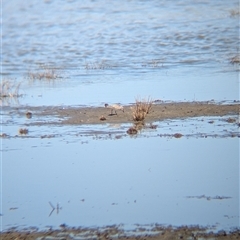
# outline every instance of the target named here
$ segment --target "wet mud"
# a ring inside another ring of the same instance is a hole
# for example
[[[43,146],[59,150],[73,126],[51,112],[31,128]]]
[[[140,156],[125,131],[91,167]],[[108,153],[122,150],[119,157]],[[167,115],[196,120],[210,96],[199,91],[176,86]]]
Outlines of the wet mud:
[[[133,123],[132,113],[133,105],[129,105],[124,107],[124,112],[118,110],[116,114],[112,114],[110,109],[104,107],[85,107],[81,106],[77,107],[55,107],[47,106],[37,107],[23,106],[16,108],[10,108],[8,114],[13,115],[15,114],[26,115],[27,119],[31,113],[31,122],[27,125],[41,125],[58,124],[71,125],[94,124],[111,123],[109,124]],[[239,103],[227,104],[217,104],[209,102],[177,102],[167,103],[162,102],[154,104],[150,112],[146,115],[145,122],[149,122],[162,121],[167,119],[184,118],[206,116],[214,116],[239,115],[240,105]],[[36,121],[36,116],[41,116],[44,121]],[[237,120],[232,119],[228,119],[228,122],[232,122]]]
[[[188,227],[184,226],[177,228],[171,227],[163,227],[160,225],[155,224],[154,226],[139,226],[135,229],[131,231],[124,230],[119,227],[114,225],[101,228],[68,228],[65,224],[61,224],[59,230],[48,229],[48,230],[39,232],[36,228],[29,229],[24,231],[18,231],[10,230],[1,234],[1,239],[9,240],[12,239],[74,239],[106,239],[139,240],[156,240],[160,239],[164,240],[187,239],[191,240],[200,239],[202,240],[207,239],[217,239],[221,240],[240,239],[240,230],[234,230],[230,232],[221,231],[214,233],[198,226]]]

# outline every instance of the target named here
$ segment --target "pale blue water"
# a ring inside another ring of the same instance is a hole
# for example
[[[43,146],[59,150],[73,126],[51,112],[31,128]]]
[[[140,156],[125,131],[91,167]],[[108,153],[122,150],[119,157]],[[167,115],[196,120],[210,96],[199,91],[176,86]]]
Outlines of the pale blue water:
[[[41,139],[30,132],[30,139],[26,138],[5,139],[3,144],[2,183],[2,229],[16,227],[20,228],[32,226],[42,229],[49,225],[55,228],[64,223],[70,226],[100,226],[116,224],[132,225],[137,224],[150,224],[155,223],[178,226],[183,224],[188,225],[215,226],[217,230],[222,229],[228,230],[239,226],[239,142],[238,138],[206,138],[184,137],[180,139],[165,137],[143,137],[137,138],[125,137],[121,139],[104,140],[106,136],[85,137],[80,131],[75,128],[79,135],[67,135]],[[49,202],[56,207],[58,203],[61,208],[59,213],[55,210],[50,216],[52,209]],[[205,198],[197,199],[203,195],[208,196],[213,199],[209,200]],[[64,133],[66,129],[59,127],[58,132]],[[216,196],[225,197],[221,200],[214,199]],[[56,128],[48,131],[48,133],[56,132]],[[194,127],[188,127],[193,131]],[[38,133],[41,129],[35,129]]]
[[[237,0],[225,1],[173,1],[117,1],[113,3],[109,1],[27,1],[11,0],[2,2],[2,27],[3,40],[2,57],[3,63],[2,67],[3,77],[15,79],[22,82],[22,93],[26,95],[19,103],[34,105],[42,104],[47,105],[71,105],[86,104],[99,105],[105,102],[115,102],[128,103],[133,102],[136,96],[151,96],[156,99],[171,100],[227,100],[239,99],[239,66],[230,65],[230,58],[238,55],[239,45],[239,17],[231,15],[231,11],[239,11],[239,4]],[[28,71],[41,71],[40,65],[45,65],[59,69],[59,74],[62,78],[50,83],[44,80],[40,81],[30,82],[26,79]]]
[[[25,227],[32,226],[43,228],[47,225],[57,227],[63,223],[72,226],[98,226],[122,223],[126,225],[153,223],[179,225],[186,224],[215,225],[217,229],[229,229],[239,226],[239,131],[237,124],[226,123],[225,118],[207,118],[167,120],[159,123],[156,131],[143,131],[136,137],[129,137],[126,133],[128,125],[110,126],[106,125],[94,126],[49,126],[29,127],[29,135],[25,137],[16,136],[20,127],[32,121],[11,113],[12,106],[27,105],[88,105],[101,106],[106,102],[128,104],[133,102],[138,96],[164,100],[177,101],[210,100],[231,102],[239,99],[239,65],[230,65],[230,59],[239,53],[239,15],[232,16],[231,11],[240,9],[238,0],[224,1],[136,1],[73,1],[35,0],[29,1],[11,0],[2,2],[1,20],[2,26],[2,78],[21,83],[20,93],[24,94],[22,98],[3,100],[2,104],[10,107],[1,109],[2,131],[11,137],[1,138],[1,206],[0,211],[1,231],[13,226]],[[60,77],[54,80],[31,80],[27,77],[29,71],[36,72],[41,70],[42,65],[56,68]],[[58,214],[54,212],[50,217],[51,208],[49,201],[56,206],[57,202],[62,208]],[[197,199],[203,195],[212,197],[219,196],[230,197],[222,200]],[[177,132],[184,134],[183,138],[160,137],[161,134],[173,134]],[[55,134],[55,138],[40,138],[49,134]],[[92,130],[98,130],[100,134],[92,135]],[[112,138],[105,134],[108,130],[113,134]],[[126,134],[120,139],[114,138],[119,134]],[[214,124],[208,124],[209,120],[214,120]]]

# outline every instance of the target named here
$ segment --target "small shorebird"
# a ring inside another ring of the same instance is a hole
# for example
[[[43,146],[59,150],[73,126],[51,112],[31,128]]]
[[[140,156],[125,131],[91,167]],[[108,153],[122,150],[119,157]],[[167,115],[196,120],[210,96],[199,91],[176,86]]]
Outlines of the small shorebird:
[[[110,104],[105,104],[105,107],[111,109],[111,114],[112,116],[114,110],[116,115],[117,115],[117,114],[116,110],[120,110],[124,112],[124,108],[121,106],[117,104],[109,105]]]

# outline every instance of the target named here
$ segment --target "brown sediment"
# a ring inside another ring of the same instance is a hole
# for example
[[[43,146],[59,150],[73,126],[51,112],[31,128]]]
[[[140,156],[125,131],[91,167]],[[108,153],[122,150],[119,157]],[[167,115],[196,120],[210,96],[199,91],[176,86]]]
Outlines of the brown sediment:
[[[48,117],[48,121],[35,122],[33,117],[30,124],[44,125],[49,124],[74,124],[78,125],[85,124],[116,123],[133,123],[133,118],[132,113],[134,105],[130,105],[128,106],[124,106],[124,112],[119,111],[117,114],[111,114],[111,111],[103,106],[104,107],[66,107],[68,106],[60,107],[31,107],[27,106],[27,109],[32,112],[34,116]],[[206,102],[175,102],[171,103],[161,103],[153,104],[151,111],[147,114],[145,118],[145,122],[149,122],[160,121],[167,119],[184,118],[206,116],[218,116],[235,115],[239,115],[240,104],[236,103],[232,104],[218,104]],[[25,111],[24,107],[20,107],[16,111],[21,112]],[[101,119],[106,119],[104,121]]]
[[[61,229],[57,230],[38,231],[34,230],[16,231],[8,231],[0,234],[0,238],[5,240],[16,239],[81,239],[108,239],[137,240],[156,240],[160,239],[164,240],[183,239],[215,239],[222,240],[239,239],[240,235],[239,230],[228,232],[221,230],[216,233],[210,232],[203,228],[197,227],[190,227],[184,226],[176,228],[156,226],[151,229],[147,229],[143,226],[138,228],[130,233],[118,228],[114,226],[99,228],[69,228],[62,223]]]

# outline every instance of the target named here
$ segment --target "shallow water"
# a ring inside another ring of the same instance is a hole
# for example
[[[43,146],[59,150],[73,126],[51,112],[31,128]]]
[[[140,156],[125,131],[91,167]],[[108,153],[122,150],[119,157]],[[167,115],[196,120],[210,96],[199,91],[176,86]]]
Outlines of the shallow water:
[[[18,145],[18,149],[9,149],[3,153],[4,158],[9,160],[3,162],[3,208],[2,217],[3,229],[15,226],[22,227],[35,226],[43,229],[48,225],[56,227],[63,223],[72,226],[99,226],[113,224],[143,224],[156,223],[177,225],[188,224],[186,225],[199,224],[204,226],[213,225],[220,229],[228,229],[238,226],[239,221],[238,210],[239,197],[238,193],[239,189],[238,156],[238,139],[179,139],[149,138],[147,144],[145,139],[133,139],[129,138],[121,144],[117,141],[92,141],[88,144],[74,143],[68,144],[64,142],[51,140],[31,140],[31,145],[27,139],[17,139],[10,142]],[[58,214],[56,209],[51,213],[52,209],[49,202],[57,208],[57,203],[61,209]],[[219,195],[224,199],[213,199]]]
[[[133,102],[137,96],[151,96],[155,99],[172,100],[232,100],[239,99],[239,82],[238,75],[239,65],[230,65],[230,59],[238,54],[238,34],[239,22],[238,15],[232,16],[232,11],[238,10],[238,0],[211,2],[198,1],[193,3],[189,1],[149,1],[145,3],[141,1],[129,1],[110,3],[103,1],[60,1],[37,1],[25,2],[13,0],[2,3],[3,29],[3,78],[15,80],[22,83],[21,93],[25,96],[19,99],[20,104],[41,105],[72,105],[85,104],[100,105],[106,102],[120,102],[124,104]],[[42,66],[56,68],[59,78],[55,80],[28,80],[28,72],[43,72]]]
[[[16,122],[22,122],[17,119],[11,122],[6,119],[6,125],[5,130],[9,135],[1,141],[3,149],[2,156],[2,190],[3,194],[2,215],[2,229],[13,227],[22,228],[32,226],[43,229],[50,225],[55,228],[62,224],[70,226],[102,226],[112,224],[123,224],[128,227],[137,224],[149,224],[156,223],[179,226],[183,224],[190,225],[214,226],[217,230],[222,229],[228,230],[238,226],[239,178],[239,129],[237,124],[226,122],[227,117],[208,117],[171,120],[153,123],[158,125],[157,129],[143,129],[139,135],[132,137],[127,135],[126,131],[131,124],[115,125],[57,126],[30,126],[28,135],[21,135],[17,133]],[[180,138],[175,138],[173,134],[180,132],[184,135]],[[237,120],[236,116],[229,116]]]
[[[66,106],[81,105],[103,106],[105,102],[128,104],[133,102],[138,96],[171,101],[198,101],[213,100],[217,102],[231,102],[239,99],[239,64],[230,64],[230,59],[238,54],[239,46],[239,15],[233,16],[230,11],[237,10],[240,3],[236,0],[226,1],[181,1],[115,1],[56,1],[52,0],[38,1],[9,0],[2,2],[2,80],[21,82],[19,93],[22,97],[0,99],[1,105],[10,106],[6,111],[1,108],[2,132],[8,135],[1,139],[1,191],[0,226],[1,230],[16,226],[20,228],[32,226],[42,229],[48,225],[56,227],[64,223],[70,226],[100,226],[121,223],[125,225],[142,224],[191,225],[196,224],[228,230],[239,225],[239,129],[237,116],[179,119],[153,123],[158,125],[157,129],[144,129],[136,136],[127,136],[126,131],[130,125],[46,126],[29,126],[29,134],[21,136],[17,133],[20,127],[25,128],[28,120],[17,115],[8,114],[12,106],[21,105],[40,106],[62,105]],[[30,79],[28,74],[42,72],[46,69],[56,69],[57,79]],[[226,123],[227,117],[236,118],[236,123]],[[179,139],[174,137],[175,132],[184,135]]]

